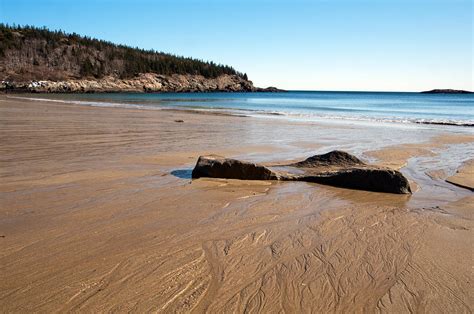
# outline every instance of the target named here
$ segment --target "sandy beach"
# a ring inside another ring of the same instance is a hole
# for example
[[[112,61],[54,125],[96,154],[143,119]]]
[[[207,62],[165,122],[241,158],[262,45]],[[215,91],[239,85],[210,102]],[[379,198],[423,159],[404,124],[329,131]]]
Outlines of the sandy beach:
[[[0,244],[0,303],[2,312],[126,311],[187,312],[381,312],[470,313],[474,307],[472,257],[474,195],[463,186],[472,188],[472,158],[474,151],[474,135],[471,128],[409,125],[295,121],[278,117],[258,118],[175,110],[147,110],[96,107],[12,98],[0,95]],[[206,179],[190,180],[190,172],[200,155],[215,154],[265,163],[293,161],[334,149],[346,150],[369,162],[401,169],[414,187],[412,196],[350,190],[308,183]]]

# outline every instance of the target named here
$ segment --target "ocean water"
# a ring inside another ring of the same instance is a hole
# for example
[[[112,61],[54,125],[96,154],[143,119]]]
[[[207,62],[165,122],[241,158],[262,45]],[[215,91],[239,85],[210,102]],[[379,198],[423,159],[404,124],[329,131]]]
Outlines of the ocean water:
[[[444,124],[464,126],[474,126],[474,94],[430,94],[391,92],[337,92],[291,91],[282,93],[174,93],[160,94],[118,93],[94,94],[28,95],[29,98],[39,98],[92,106],[122,107],[144,109],[186,109],[224,112],[228,113],[264,117],[278,117],[282,118],[311,120],[332,119],[358,121],[374,121],[392,123]]]

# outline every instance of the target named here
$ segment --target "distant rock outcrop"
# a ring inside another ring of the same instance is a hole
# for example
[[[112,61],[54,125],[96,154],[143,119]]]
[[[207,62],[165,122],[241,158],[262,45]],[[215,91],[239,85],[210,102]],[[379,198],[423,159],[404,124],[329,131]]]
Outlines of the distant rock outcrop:
[[[470,94],[474,92],[463,90],[445,89],[432,89],[434,90],[420,92],[422,93],[429,94]]]
[[[281,92],[286,92],[285,90],[279,89],[275,87],[271,86],[270,87],[264,88],[258,88],[260,87],[255,88],[255,91],[258,92],[268,92],[272,93]]]
[[[408,180],[398,171],[382,167],[367,165],[356,157],[345,152],[339,151],[333,151],[326,154],[313,156],[300,162],[282,166],[265,166],[217,156],[200,156],[192,174],[193,178],[206,177],[251,180],[305,181],[346,188],[371,191],[401,194],[410,194],[411,190]]]

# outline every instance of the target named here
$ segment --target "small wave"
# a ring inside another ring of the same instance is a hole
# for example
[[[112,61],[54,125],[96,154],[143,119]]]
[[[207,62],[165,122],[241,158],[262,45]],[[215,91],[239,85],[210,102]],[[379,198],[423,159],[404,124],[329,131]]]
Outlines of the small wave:
[[[358,116],[351,116],[331,115],[312,113],[295,113],[278,111],[280,112],[267,112],[261,111],[252,113],[262,116],[285,116],[289,118],[293,118],[307,120],[321,119],[336,120],[368,122],[387,123],[417,124],[448,126],[474,127],[474,121],[466,120],[468,121],[432,119],[417,119],[413,118],[391,117],[380,117]]]
[[[419,124],[438,125],[457,126],[474,127],[474,123],[467,122],[463,122],[453,121],[454,122],[446,121],[415,121],[415,123]]]

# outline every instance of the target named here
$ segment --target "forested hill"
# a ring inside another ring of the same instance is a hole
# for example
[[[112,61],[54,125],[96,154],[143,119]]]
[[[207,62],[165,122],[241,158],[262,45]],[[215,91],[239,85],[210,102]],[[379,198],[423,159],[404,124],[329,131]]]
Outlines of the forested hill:
[[[135,77],[140,73],[152,73],[170,76],[175,74],[190,75],[199,75],[209,79],[214,79],[223,75],[236,76],[241,79],[247,81],[247,75],[239,72],[229,66],[217,64],[196,59],[177,56],[161,52],[130,47],[75,34],[68,34],[62,31],[52,31],[47,29],[28,26],[10,26],[0,23],[0,80],[17,81],[49,80],[53,81],[90,78],[95,79],[100,79],[107,76],[123,79],[129,79]]]

